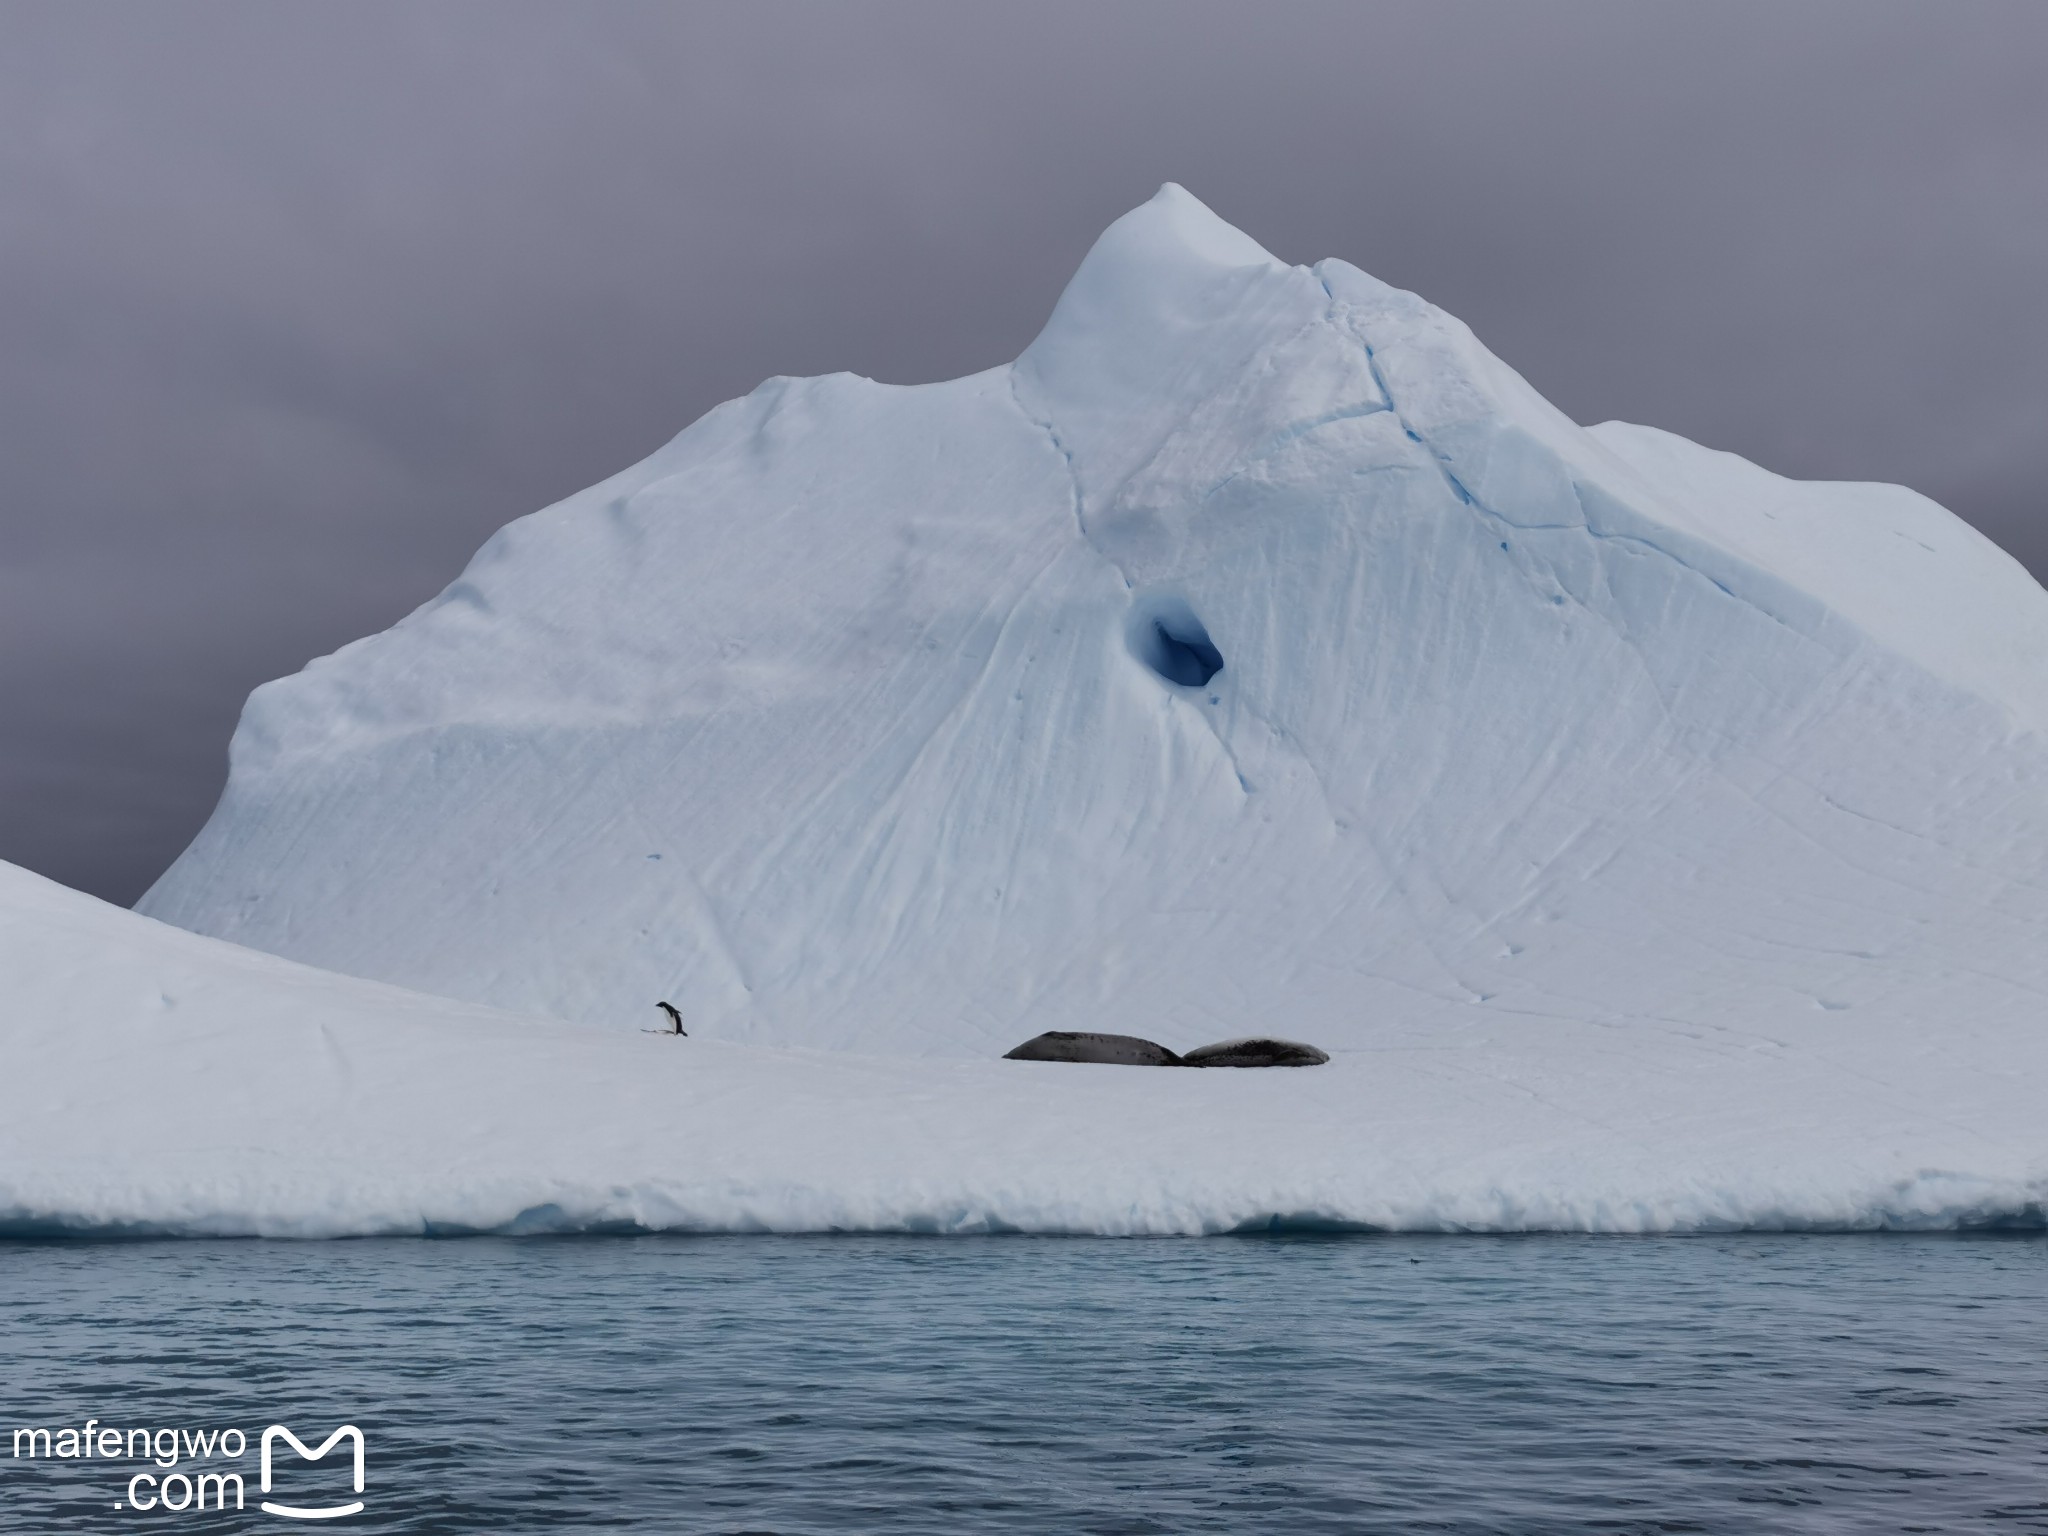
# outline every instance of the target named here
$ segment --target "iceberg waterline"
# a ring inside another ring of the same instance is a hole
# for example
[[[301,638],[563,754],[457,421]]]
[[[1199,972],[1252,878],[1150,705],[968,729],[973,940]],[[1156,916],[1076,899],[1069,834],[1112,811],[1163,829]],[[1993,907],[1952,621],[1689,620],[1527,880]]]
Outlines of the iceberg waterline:
[[[1213,1232],[1276,1220],[1386,1228],[1665,1230],[2039,1220],[2048,1173],[2040,1116],[2048,906],[2048,593],[1956,518],[1899,487],[1801,485],[1644,427],[1577,428],[1442,313],[1339,262],[1289,268],[1172,187],[1109,230],[1017,364],[939,386],[782,379],[712,413],[642,465],[498,534],[441,600],[252,697],[214,820],[142,905],[188,934],[13,874],[0,890],[18,1003],[0,1213],[11,1222],[296,1233],[567,1227]],[[1247,1033],[1317,1041],[1334,1059],[1314,1073],[1128,1073],[993,1059],[1045,1029],[1131,1031],[1175,1048]],[[690,1039],[640,1035],[660,997],[681,1004]]]

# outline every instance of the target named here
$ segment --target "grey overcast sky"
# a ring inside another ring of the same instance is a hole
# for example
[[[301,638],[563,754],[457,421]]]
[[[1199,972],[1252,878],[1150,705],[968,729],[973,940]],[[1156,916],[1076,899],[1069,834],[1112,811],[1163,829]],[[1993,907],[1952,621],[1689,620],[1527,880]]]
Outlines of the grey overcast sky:
[[[1099,228],[1172,178],[1288,260],[1340,255],[1449,308],[1571,415],[1650,421],[1796,476],[1900,480],[1938,498],[2032,566],[2048,572],[2048,4],[2019,3],[1191,3],[533,4],[496,0],[116,4],[0,2],[0,856],[120,902],[133,901],[198,828],[219,792],[236,711],[250,687],[394,620],[445,585],[493,528],[620,468],[763,376],[849,370],[900,383],[952,376],[1006,360],[1027,343]]]

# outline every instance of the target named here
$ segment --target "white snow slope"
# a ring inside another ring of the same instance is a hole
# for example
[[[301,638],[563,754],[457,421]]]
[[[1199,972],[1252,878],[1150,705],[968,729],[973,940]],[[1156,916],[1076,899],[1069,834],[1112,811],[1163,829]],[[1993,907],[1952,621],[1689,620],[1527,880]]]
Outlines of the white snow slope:
[[[740,1231],[852,1230],[1197,1233],[1288,1223],[1444,1230],[1928,1226],[2037,1217],[2045,1186],[2031,1086],[2046,1063],[2036,1035],[2013,1043],[1967,1019],[1939,1044],[1872,1049],[1845,1013],[1775,1039],[1649,1022],[1624,1028],[1553,1018],[1425,1026],[1393,1019],[1372,1043],[1307,1071],[1160,1070],[785,1050],[539,1021],[335,975],[155,923],[0,864],[0,964],[9,1003],[0,1021],[0,1235],[80,1230],[296,1236],[620,1227]]]
[[[1942,508],[1897,487],[1801,485],[1646,428],[1574,426],[1443,313],[1340,262],[1289,268],[1172,186],[1109,229],[1018,363],[951,383],[902,389],[847,376],[776,381],[706,417],[640,466],[501,532],[436,603],[251,698],[220,809],[142,908],[173,923],[344,972],[606,1029],[541,1029],[473,1064],[442,1004],[369,1002],[331,1071],[389,1083],[378,1145],[414,1147],[375,1199],[282,1178],[215,1203],[282,1226],[497,1225],[529,1209],[680,1225],[1004,1225],[1083,1230],[1206,1230],[1278,1214],[1377,1224],[1618,1226],[1952,1221],[2039,1208],[2048,1174],[2039,1098],[2048,994],[2048,593]],[[1178,1047],[1268,1031],[1332,1049],[1331,1067],[1267,1074],[1031,1066],[988,1059],[1041,1028],[1122,1029]],[[690,1043],[639,1035],[660,996],[683,1006]],[[1224,662],[1205,686],[1187,677],[1160,625]],[[141,1192],[73,1214],[150,1221]],[[457,1176],[472,1138],[491,1173]]]

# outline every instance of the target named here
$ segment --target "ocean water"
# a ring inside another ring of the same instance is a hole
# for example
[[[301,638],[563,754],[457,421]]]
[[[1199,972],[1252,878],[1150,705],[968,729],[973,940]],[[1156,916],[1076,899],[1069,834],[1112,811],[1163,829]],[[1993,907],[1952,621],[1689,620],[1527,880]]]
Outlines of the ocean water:
[[[144,1459],[9,1457],[0,1473],[0,1528],[24,1533],[323,1529],[259,1511],[258,1441],[281,1423],[314,1448],[343,1423],[363,1431],[364,1508],[323,1528],[388,1532],[1505,1532],[2048,1532],[2048,1238],[2035,1234],[1944,1237],[977,1239],[627,1238],[0,1244],[0,1375],[10,1430],[43,1426],[215,1432],[212,1451],[168,1468]],[[272,1501],[322,1509],[354,1501],[347,1442],[317,1463],[276,1442]],[[133,1508],[162,1494],[177,1503],[205,1471],[242,1473],[245,1510]],[[225,1458],[227,1429],[241,1430],[247,1451]]]

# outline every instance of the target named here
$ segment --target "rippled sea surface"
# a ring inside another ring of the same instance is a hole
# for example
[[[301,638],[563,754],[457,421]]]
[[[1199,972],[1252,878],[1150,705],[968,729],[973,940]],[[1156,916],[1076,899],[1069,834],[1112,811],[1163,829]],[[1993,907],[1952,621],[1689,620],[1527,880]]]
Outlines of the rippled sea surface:
[[[0,1527],[20,1532],[317,1529],[259,1512],[256,1442],[279,1422],[313,1445],[344,1422],[365,1432],[364,1511],[323,1528],[399,1532],[618,1530],[657,1532],[1940,1532],[2048,1529],[2048,1241],[2038,1235],[1981,1237],[1405,1238],[1176,1240],[635,1238],[270,1243],[0,1244],[0,1373],[9,1431],[21,1427],[242,1429],[251,1449],[238,1461],[4,1460]],[[136,1473],[166,1480],[210,1470],[244,1473],[245,1512],[119,1508]],[[307,1508],[353,1499],[343,1455],[308,1463],[281,1451],[273,1496]]]

